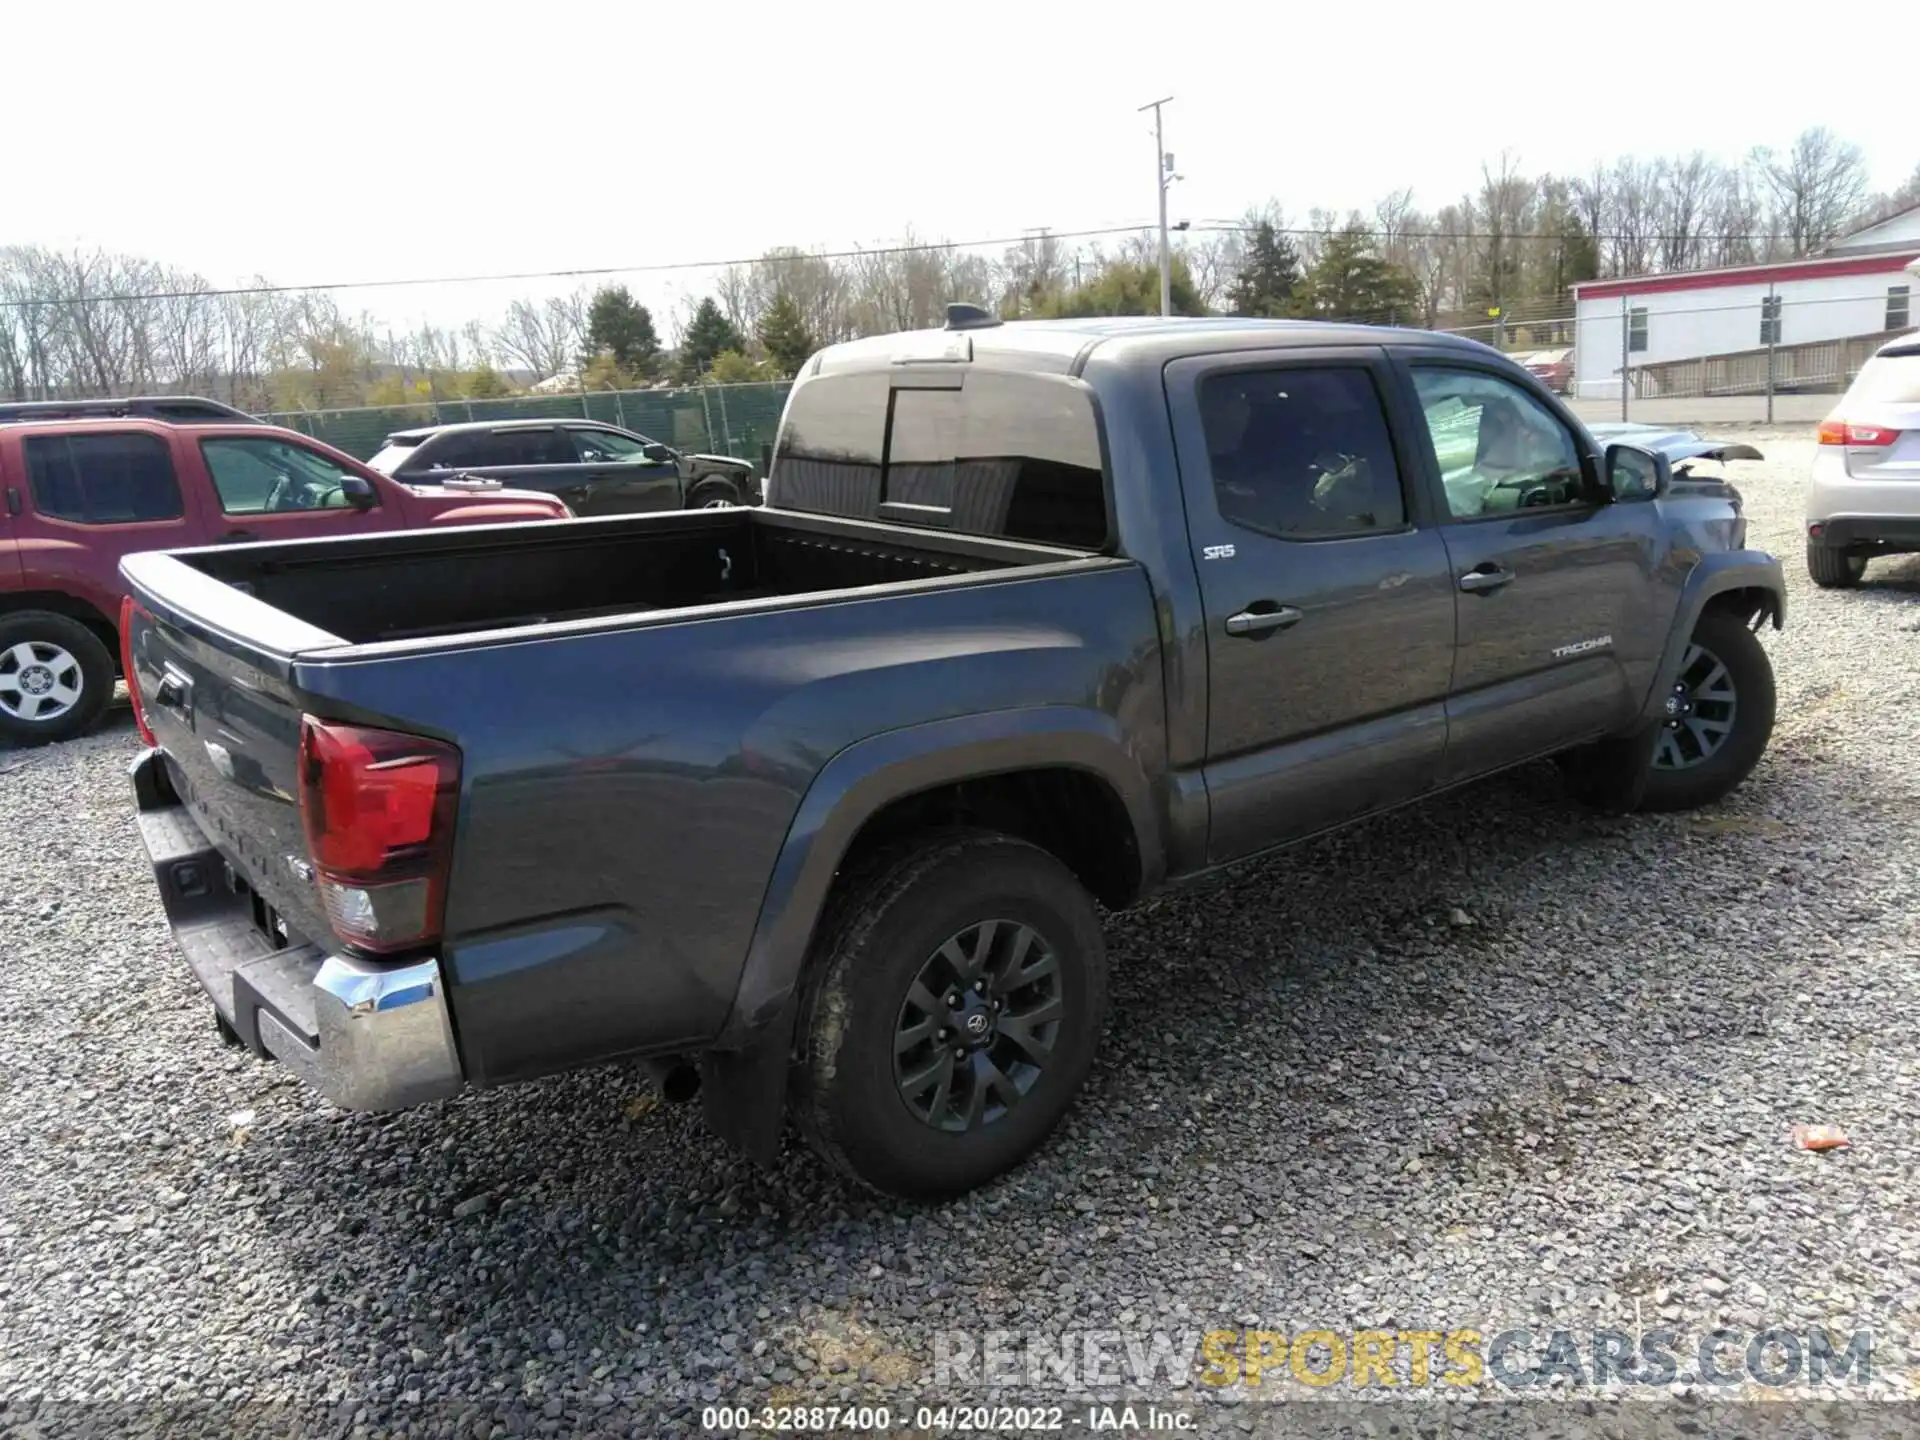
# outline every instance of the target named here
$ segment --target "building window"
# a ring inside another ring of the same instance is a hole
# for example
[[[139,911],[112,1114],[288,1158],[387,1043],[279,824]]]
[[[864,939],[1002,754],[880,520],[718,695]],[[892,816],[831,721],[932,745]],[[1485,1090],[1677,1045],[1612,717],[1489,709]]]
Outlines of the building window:
[[[1910,324],[1910,286],[1906,285],[1889,286],[1884,328],[1889,331],[1905,330]]]
[[[1644,308],[1635,308],[1628,311],[1628,347],[1630,352],[1644,352],[1648,346],[1648,310]]]
[[[1771,346],[1781,344],[1781,322],[1782,298],[1777,296],[1770,296],[1763,299],[1759,343],[1763,346]]]

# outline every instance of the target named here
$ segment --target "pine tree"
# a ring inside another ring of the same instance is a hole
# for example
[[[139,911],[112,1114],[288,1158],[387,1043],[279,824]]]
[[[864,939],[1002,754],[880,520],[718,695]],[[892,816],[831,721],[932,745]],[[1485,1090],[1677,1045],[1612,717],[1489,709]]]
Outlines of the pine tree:
[[[775,370],[783,377],[794,376],[819,346],[809,330],[801,310],[790,294],[781,291],[757,323],[757,336]]]
[[[707,297],[701,300],[682,338],[679,355],[682,380],[692,384],[711,368],[716,357],[726,351],[745,352],[746,341],[735,324],[721,310],[713,298]]]
[[[1289,238],[1276,232],[1271,222],[1262,221],[1257,225],[1249,242],[1245,259],[1229,292],[1229,313],[1244,316],[1279,317],[1294,314],[1301,277],[1298,252]]]
[[[1406,270],[1385,260],[1376,251],[1371,234],[1363,223],[1356,222],[1328,237],[1304,286],[1304,313],[1323,318],[1378,324],[1402,323],[1411,317],[1417,303],[1417,287]]]
[[[599,354],[610,354],[619,370],[636,377],[650,377],[658,368],[660,346],[650,312],[635,301],[627,289],[623,286],[602,289],[594,296],[589,312],[587,335],[587,354],[582,360],[583,369]]]

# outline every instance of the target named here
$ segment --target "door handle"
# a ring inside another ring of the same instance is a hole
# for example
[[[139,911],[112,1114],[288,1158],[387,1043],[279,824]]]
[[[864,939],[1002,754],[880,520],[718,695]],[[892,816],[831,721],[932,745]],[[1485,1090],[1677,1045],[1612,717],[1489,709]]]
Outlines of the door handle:
[[[1244,637],[1256,636],[1291,627],[1303,617],[1303,611],[1289,606],[1280,606],[1272,609],[1257,610],[1249,609],[1230,616],[1225,620],[1225,628],[1228,635]]]
[[[255,541],[259,538],[256,532],[242,529],[234,529],[227,532],[219,538],[224,543],[230,542],[234,543]]]
[[[1472,593],[1486,593],[1498,590],[1517,578],[1510,572],[1495,566],[1469,571],[1458,579],[1458,588],[1462,591]]]

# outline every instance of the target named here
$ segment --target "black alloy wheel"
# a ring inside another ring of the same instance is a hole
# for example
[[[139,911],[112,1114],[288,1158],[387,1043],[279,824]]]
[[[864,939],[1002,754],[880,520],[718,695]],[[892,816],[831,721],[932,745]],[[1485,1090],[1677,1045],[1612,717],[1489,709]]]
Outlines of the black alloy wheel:
[[[1052,947],[1034,927],[1007,920],[984,920],[952,936],[925,961],[901,1005],[894,1035],[894,1079],[900,1095],[917,1119],[940,1130],[963,1132],[999,1121],[1027,1095],[1049,1063],[1065,1011],[1059,981],[1059,961]]]

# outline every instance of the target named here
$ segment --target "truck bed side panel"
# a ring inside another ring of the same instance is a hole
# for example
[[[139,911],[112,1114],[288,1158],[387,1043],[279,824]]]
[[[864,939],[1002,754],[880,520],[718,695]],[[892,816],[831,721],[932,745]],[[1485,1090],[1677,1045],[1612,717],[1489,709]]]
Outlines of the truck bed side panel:
[[[451,1002],[469,1080],[499,1082],[617,1054],[691,1047],[716,1035],[732,1001],[770,875],[801,799],[835,753],[867,736],[956,715],[1039,706],[1080,706],[1115,716],[1126,734],[1163,735],[1164,698],[1151,594],[1143,571],[1128,562],[1092,562],[1088,569],[659,626],[409,654],[296,664],[294,681],[319,712],[453,738],[463,751],[463,795],[447,918]],[[1164,756],[1140,756],[1147,774],[1161,773]]]

